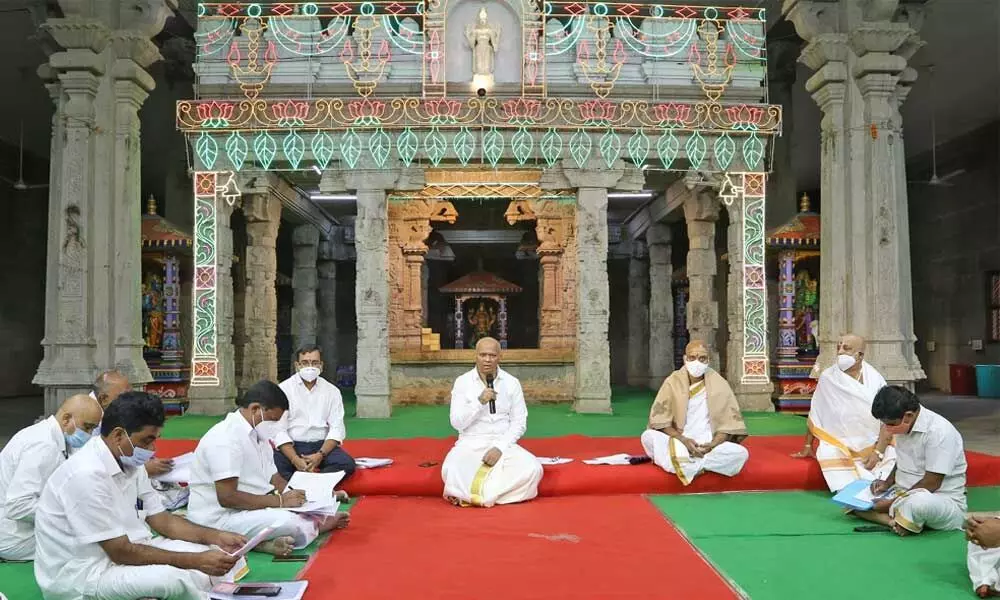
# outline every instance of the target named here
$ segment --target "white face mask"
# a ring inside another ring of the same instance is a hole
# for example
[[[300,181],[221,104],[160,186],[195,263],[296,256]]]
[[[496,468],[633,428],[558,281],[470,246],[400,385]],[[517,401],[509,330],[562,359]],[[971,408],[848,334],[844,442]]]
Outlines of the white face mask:
[[[837,364],[838,368],[842,371],[846,371],[854,367],[856,363],[856,359],[851,355],[839,354],[837,358]]]
[[[685,367],[689,374],[691,376],[696,379],[703,377],[709,368],[708,364],[700,361],[685,361]]]
[[[308,366],[309,367],[303,367],[299,369],[298,373],[303,380],[308,383],[314,382],[317,379],[321,372],[321,368]]]
[[[272,421],[268,421],[264,420],[263,409],[260,409],[260,422],[255,425],[254,429],[260,439],[265,440],[271,440],[274,436],[273,426],[276,424]]]

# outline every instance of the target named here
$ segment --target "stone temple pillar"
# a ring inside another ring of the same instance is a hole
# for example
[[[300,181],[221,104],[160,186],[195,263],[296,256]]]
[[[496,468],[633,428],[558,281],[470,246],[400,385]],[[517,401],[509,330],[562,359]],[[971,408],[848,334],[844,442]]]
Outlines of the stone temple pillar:
[[[234,342],[234,284],[232,275],[233,263],[233,234],[230,224],[233,208],[223,201],[217,201],[216,248],[216,313],[217,349],[219,386],[191,386],[188,391],[188,412],[193,414],[222,415],[232,410],[237,391],[235,371],[236,362]]]
[[[317,343],[318,323],[317,289],[318,285],[318,258],[319,232],[312,224],[297,226],[293,233],[293,254],[294,268],[292,278],[293,293],[292,324],[293,348],[293,361],[297,358],[294,354],[301,345]]]
[[[649,382],[649,264],[645,244],[640,240],[634,240],[629,267],[629,296],[628,317],[629,337],[627,382],[630,387],[645,387]]]
[[[923,7],[894,0],[863,4],[855,0],[824,2],[812,0],[784,0],[783,11],[806,43],[801,60],[816,72],[805,84],[822,111],[821,146],[822,245],[820,287],[824,302],[820,303],[819,332],[820,354],[813,369],[816,375],[834,361],[838,336],[845,332],[854,332],[868,339],[866,358],[892,383],[907,384],[926,378],[914,351],[905,154],[899,109],[917,75],[906,63],[923,43],[916,33],[923,20]]]
[[[672,284],[671,230],[667,225],[658,223],[650,226],[646,233],[646,239],[649,257],[649,281],[650,289],[649,312],[649,328],[647,342],[649,357],[649,377],[647,384],[650,389],[658,390],[664,381],[674,370],[674,302]]]
[[[39,70],[55,104],[51,147],[49,215],[46,284],[46,317],[43,359],[32,382],[44,388],[46,413],[53,413],[67,396],[88,391],[98,369],[119,368],[138,386],[152,380],[142,355],[140,296],[140,250],[139,133],[137,112],[154,83],[144,68],[161,58],[150,38],[160,32],[172,11],[164,0],[146,2],[142,11],[127,10],[122,1],[109,0],[101,4],[60,2],[63,17],[48,19],[41,27],[57,49]]]
[[[243,210],[246,220],[247,243],[245,267],[246,279],[244,321],[244,344],[242,377],[239,385],[241,394],[254,383],[262,379],[277,381],[277,353],[276,340],[277,318],[277,301],[275,285],[277,269],[276,258],[276,245],[281,213],[281,202],[266,185],[243,196]]]
[[[319,258],[317,262],[317,282],[316,299],[318,316],[317,341],[321,348],[327,378],[332,381],[335,377],[335,371],[339,363],[338,342],[338,328],[336,310],[336,299],[337,285],[336,281],[337,267],[336,262],[333,258],[332,248],[333,242],[328,240],[320,243],[319,250]]]
[[[577,189],[576,233],[578,266],[577,277],[578,324],[577,335],[576,386],[574,408],[577,412],[611,413],[610,360],[608,332],[610,297],[607,268],[608,238],[607,213],[609,188],[613,188],[625,173],[622,168],[611,169],[594,164],[582,169],[564,167],[564,172],[570,184]]]
[[[687,311],[687,323],[691,341],[698,340],[703,342],[709,347],[712,367],[719,368],[719,352],[715,345],[719,321],[718,302],[715,295],[715,280],[718,259],[715,246],[715,230],[719,212],[719,202],[713,190],[695,190],[686,199],[683,206],[687,227],[689,242],[689,249],[687,257],[687,271],[690,293]]]

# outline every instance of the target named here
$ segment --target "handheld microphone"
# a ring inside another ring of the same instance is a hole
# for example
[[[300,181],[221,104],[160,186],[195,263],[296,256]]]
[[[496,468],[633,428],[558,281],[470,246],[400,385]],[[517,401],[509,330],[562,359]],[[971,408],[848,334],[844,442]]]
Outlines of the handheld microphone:
[[[494,389],[493,380],[494,382],[494,376],[491,374],[486,376],[486,384],[489,389],[492,390]],[[489,402],[489,414],[496,414],[496,410],[495,399],[491,399]]]

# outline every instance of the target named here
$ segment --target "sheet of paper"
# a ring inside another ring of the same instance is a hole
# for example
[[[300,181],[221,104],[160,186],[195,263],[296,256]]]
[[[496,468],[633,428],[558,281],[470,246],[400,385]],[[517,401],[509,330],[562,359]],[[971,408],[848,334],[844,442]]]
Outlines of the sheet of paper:
[[[868,503],[874,503],[875,497],[872,493],[869,487],[865,487],[854,496],[857,500]]]
[[[251,539],[242,547],[237,551],[230,555],[241,557],[246,555],[250,551],[258,545],[269,538],[273,531],[282,525],[282,521],[276,521],[273,525],[264,529]]]
[[[315,502],[309,501],[301,507],[291,508],[285,509],[292,512],[314,514],[329,515],[333,515],[337,513],[340,503],[332,498],[327,502]]]
[[[569,463],[574,461],[570,458],[557,457],[536,457],[539,462],[543,465],[560,465]]]
[[[360,457],[355,459],[355,462],[358,468],[364,469],[377,468],[391,465],[394,460],[387,458],[380,458]]]
[[[173,468],[169,472],[154,478],[156,480],[165,483],[188,483],[190,479],[191,470],[194,460],[194,453],[188,453],[173,458]]]
[[[287,489],[294,490],[301,490],[306,492],[307,501],[316,502],[333,501],[334,490],[346,474],[342,471],[330,473],[317,473],[295,472],[289,481]]]
[[[631,456],[625,453],[621,453],[619,454],[611,455],[592,459],[584,460],[584,464],[599,465],[630,465],[629,457]]]

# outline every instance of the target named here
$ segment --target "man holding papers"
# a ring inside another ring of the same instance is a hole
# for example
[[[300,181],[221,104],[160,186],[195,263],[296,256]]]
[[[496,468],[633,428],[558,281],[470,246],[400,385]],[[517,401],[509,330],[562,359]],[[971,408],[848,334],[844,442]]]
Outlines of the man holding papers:
[[[873,482],[871,488],[872,494],[879,495],[895,485],[902,489],[898,496],[877,501],[871,510],[855,513],[861,518],[890,527],[900,536],[920,533],[924,527],[942,530],[962,529],[966,507],[966,462],[961,435],[950,422],[920,404],[916,395],[901,386],[886,386],[877,393],[872,404],[872,415],[881,421],[890,434],[894,434],[897,453],[897,465],[886,479]]]
[[[818,461],[829,489],[835,493],[858,479],[875,480],[886,476],[895,465],[895,449],[888,445],[892,437],[871,414],[872,401],[876,393],[887,384],[878,371],[864,360],[865,340],[857,335],[848,334],[839,339],[837,364],[826,369],[821,375],[811,403],[804,448],[793,456],[797,458],[815,457]],[[813,439],[819,439],[818,449],[813,450]]]
[[[455,380],[451,395],[450,422],[459,433],[458,441],[445,458],[442,468],[445,498],[456,505],[487,507],[530,500],[536,497],[543,472],[542,466],[534,456],[517,444],[526,429],[527,410],[521,386],[517,378],[499,368],[500,344],[494,338],[484,337],[476,345],[476,367]]]
[[[151,487],[143,465],[152,455],[164,421],[163,404],[155,397],[142,392],[126,392],[116,399],[105,411],[101,437],[92,439],[53,473],[39,501],[35,522],[37,547],[34,571],[45,600],[113,600],[155,597],[162,600],[203,600],[214,582],[210,576],[222,577],[231,571],[239,560],[225,551],[235,550],[247,542],[242,536],[196,525],[164,511],[157,494]],[[211,544],[224,550],[208,548]]]
[[[986,516],[970,515],[965,524],[966,536],[969,541],[967,559],[969,574],[976,594],[982,598],[1000,595],[1000,516]]]
[[[189,516],[195,523],[216,525],[252,538],[267,528],[272,529],[266,541],[257,550],[280,555],[289,554],[293,548],[304,548],[321,533],[348,524],[347,514],[314,517],[290,511],[306,504],[306,492],[291,489],[275,468],[272,449],[268,440],[273,437],[271,428],[288,409],[288,401],[283,391],[273,382],[262,380],[252,385],[238,403],[238,408],[206,433],[197,446],[191,470]]]
[[[322,473],[343,472],[346,479],[356,470],[355,460],[341,447],[347,434],[344,423],[345,412],[341,394],[337,387],[320,376],[323,365],[320,349],[317,345],[311,344],[302,347],[297,351],[295,365],[297,372],[279,385],[288,398],[289,408],[276,426],[273,442],[276,449],[274,458],[277,469],[283,478],[288,479],[297,471],[309,472],[317,469]]]
[[[656,464],[668,472],[676,474],[685,486],[705,470],[732,477],[741,471],[749,457],[748,451],[738,443],[748,434],[736,399],[727,381],[708,365],[710,356],[705,342],[694,340],[687,345],[685,352],[685,366],[671,374],[663,383],[651,408],[648,429],[641,435],[641,442],[646,453]]]

